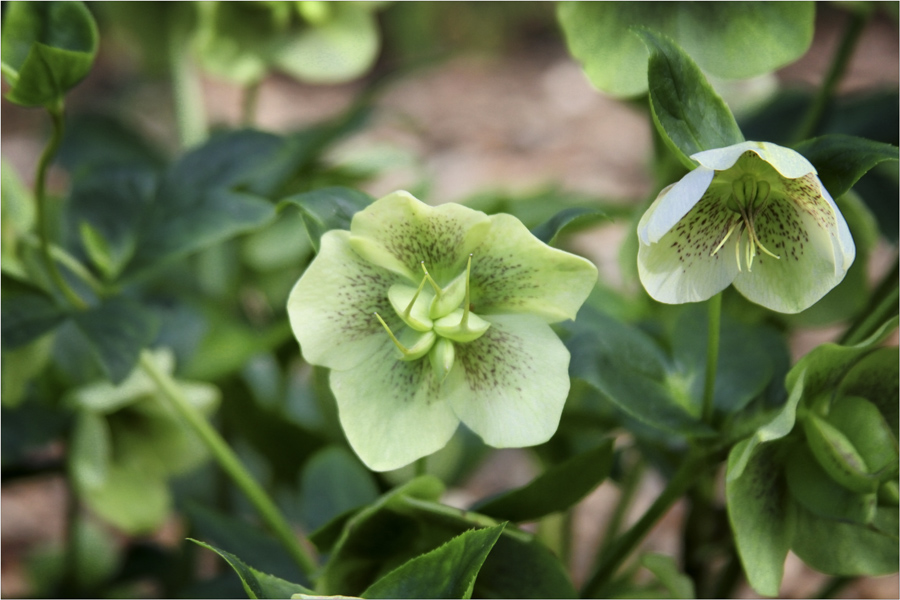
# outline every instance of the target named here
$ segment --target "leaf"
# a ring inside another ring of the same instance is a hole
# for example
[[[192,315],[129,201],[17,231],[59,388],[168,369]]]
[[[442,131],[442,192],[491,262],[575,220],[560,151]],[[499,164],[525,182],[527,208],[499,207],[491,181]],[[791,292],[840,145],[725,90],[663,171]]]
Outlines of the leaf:
[[[743,142],[744,138],[730,110],[709,84],[698,67],[684,51],[667,38],[656,35],[645,29],[636,29],[635,33],[641,37],[650,51],[648,74],[650,104],[656,128],[667,144],[689,169],[697,165],[688,157],[701,151],[725,147]]]
[[[78,328],[91,343],[93,351],[103,370],[113,383],[120,383],[129,375],[137,362],[141,351],[152,342],[159,325],[156,315],[134,301],[119,297],[115,297],[105,301],[101,304],[84,311],[73,313],[71,317]]]
[[[653,573],[669,594],[671,598],[691,599],[696,597],[693,580],[679,571],[674,558],[670,556],[656,553],[651,553],[641,556],[641,564]]]
[[[710,4],[613,2],[563,2],[558,5],[557,15],[570,52],[582,65],[590,81],[600,90],[617,97],[637,96],[648,90],[645,75],[647,51],[631,33],[631,27],[641,26],[671,38],[694,58],[702,69],[722,78],[746,78],[772,71],[795,60],[804,54],[812,41],[815,11],[811,2],[778,3],[736,2]]]
[[[851,189],[856,182],[871,169],[881,162],[898,160],[898,150],[897,146],[853,136],[840,134],[831,134],[800,142],[794,149],[806,157],[816,169],[820,179],[833,198],[838,198]]]
[[[505,527],[505,523],[499,525],[465,532],[436,549],[410,560],[377,581],[363,592],[362,598],[471,598],[476,577],[490,551],[494,546]]]
[[[562,210],[548,220],[531,230],[533,235],[546,244],[553,245],[557,238],[563,231],[571,226],[584,226],[593,223],[601,218],[605,217],[605,213],[601,210],[587,207],[573,207]]]
[[[595,448],[579,454],[559,464],[553,466],[525,486],[507,492],[497,497],[475,504],[471,510],[499,519],[507,519],[514,522],[533,521],[553,513],[563,511],[573,506],[597,486],[608,476],[612,466],[613,452],[613,440],[609,439]]]
[[[82,2],[13,2],[5,9],[3,17],[2,46],[3,71],[11,86],[6,95],[7,100],[25,106],[41,106],[54,107],[61,102],[65,94],[88,74],[97,51],[99,38],[97,26],[91,14]]]
[[[878,348],[858,361],[846,374],[840,383],[838,396],[861,396],[876,406],[891,430],[895,439],[898,437],[898,405],[897,399],[900,395],[900,366],[897,347],[890,348]]]
[[[2,279],[2,329],[2,347],[5,352],[25,345],[57,327],[66,318],[66,312],[59,307],[50,295],[38,287],[3,274]]]
[[[300,585],[257,570],[246,564],[233,554],[192,538],[187,538],[191,541],[220,555],[235,571],[241,579],[244,588],[249,598],[257,599],[270,599],[289,598],[296,594],[314,594],[314,592]]]
[[[301,512],[304,518],[304,522],[309,530],[316,530],[337,516],[375,501],[379,495],[376,483],[371,473],[360,463],[358,459],[343,447],[331,446],[318,452],[306,462],[301,479]]]
[[[307,232],[316,252],[318,252],[320,239],[325,232],[334,229],[342,229],[349,230],[353,215],[367,206],[374,200],[365,193],[348,188],[330,187],[295,195],[282,200],[279,204],[279,209],[291,204],[297,206],[300,210]]]
[[[795,520],[794,505],[790,497],[778,457],[778,444],[766,444],[756,448],[739,477],[726,480],[726,498],[729,519],[737,548],[749,583],[758,593],[770,596],[777,596],[783,575],[785,558],[791,545]],[[731,451],[728,460],[728,472],[734,471],[734,464],[743,454],[750,440],[738,443]]]

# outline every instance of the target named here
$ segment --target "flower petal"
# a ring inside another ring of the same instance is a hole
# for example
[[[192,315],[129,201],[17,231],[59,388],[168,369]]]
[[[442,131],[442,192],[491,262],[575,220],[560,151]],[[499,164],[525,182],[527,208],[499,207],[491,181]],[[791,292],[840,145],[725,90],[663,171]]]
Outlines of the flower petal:
[[[749,300],[779,312],[796,313],[804,310],[816,302],[842,280],[855,256],[855,247],[844,220],[829,196],[819,194],[821,186],[816,177],[811,175],[787,182],[790,199],[776,198],[756,221],[756,232],[763,245],[781,258],[777,260],[763,254],[756,257],[750,272],[744,271],[735,278],[734,285]]]
[[[493,315],[485,318],[493,324],[484,335],[471,343],[457,344],[454,367],[443,384],[443,391],[458,418],[492,447],[518,447],[535,445],[547,441],[556,431],[570,385],[568,374],[569,352],[549,326],[539,318],[531,315]]]
[[[312,364],[340,370],[352,368],[370,356],[374,350],[390,339],[373,313],[378,312],[395,332],[402,324],[388,300],[388,289],[402,278],[365,261],[352,250],[348,242],[351,233],[341,230],[334,230],[323,234],[319,253],[292,290],[287,303],[288,316],[295,336],[298,340],[305,359]]]
[[[749,151],[753,152],[773,167],[784,177],[790,179],[795,179],[816,171],[812,164],[798,152],[782,146],[766,142],[748,141],[723,148],[708,150],[690,156],[704,167],[718,171],[723,171],[732,167],[745,152]]]
[[[398,191],[377,201],[353,217],[351,228],[353,248],[366,259],[387,269],[406,276],[417,285],[422,277],[420,263],[424,263],[430,273],[441,287],[446,285],[464,270],[469,253],[480,244],[491,225],[486,214],[457,204],[448,204],[432,207],[418,200],[406,192]]]
[[[409,362],[395,359],[394,345],[384,336],[387,341],[366,360],[350,370],[331,372],[330,383],[337,402],[340,421],[350,444],[362,461],[372,470],[383,471],[399,468],[444,447],[455,431],[459,423],[448,402],[441,398],[441,386],[428,359]]]
[[[657,242],[697,204],[707,191],[714,176],[714,171],[701,166],[688,173],[678,182],[662,190],[658,196],[641,218],[638,227],[639,240],[643,244],[651,244]]]
[[[738,263],[735,257],[736,245],[740,232],[737,227],[723,244],[729,229],[738,222],[738,216],[726,208],[725,199],[719,196],[715,188],[711,188],[695,206],[673,227],[655,243],[640,245],[638,253],[638,271],[641,282],[648,293],[657,301],[669,304],[704,301],[721,291],[731,284],[738,272]]]
[[[483,244],[474,250],[470,280],[471,308],[480,315],[522,313],[537,315],[550,323],[573,318],[597,282],[597,269],[591,262],[583,258],[548,246],[539,240],[516,218],[506,214],[490,216],[492,227]]]

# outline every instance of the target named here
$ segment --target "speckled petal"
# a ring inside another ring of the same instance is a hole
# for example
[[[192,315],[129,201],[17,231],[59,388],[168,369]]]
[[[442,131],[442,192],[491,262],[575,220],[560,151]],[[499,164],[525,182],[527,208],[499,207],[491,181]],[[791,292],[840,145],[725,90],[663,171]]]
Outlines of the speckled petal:
[[[597,281],[597,269],[591,262],[583,258],[548,246],[533,236],[522,223],[510,215],[499,214],[491,217],[492,228],[482,245],[474,250],[470,280],[472,310],[483,316],[491,314],[534,314],[551,323],[574,318],[578,310],[587,298]]]
[[[663,189],[642,217],[638,226],[639,241],[643,244],[649,244],[656,243],[690,211],[704,195],[714,177],[714,171],[702,167],[698,167],[684,176],[680,181]]]
[[[440,285],[445,286],[464,270],[469,253],[480,244],[490,227],[490,221],[484,213],[456,204],[448,204],[432,207],[418,200],[408,193],[400,191],[380,199],[354,216],[351,224],[352,244],[355,250],[367,260],[407,277],[417,285],[422,278],[421,261]]]
[[[372,470],[383,471],[399,468],[444,447],[455,431],[459,423],[449,404],[441,398],[441,385],[437,380],[430,361],[426,359],[409,362],[396,360],[393,344],[388,340],[366,360],[354,368],[346,371],[332,371],[330,381],[337,403],[340,421],[351,446],[363,462]]]
[[[486,334],[474,342],[456,345],[455,365],[442,386],[456,416],[488,444],[495,447],[521,447],[544,443],[556,431],[570,385],[568,374],[569,352],[549,326],[537,317],[529,315],[497,315],[486,317],[492,324]]]
[[[725,207],[725,198],[719,195],[712,187],[686,216],[682,219],[654,244],[641,244],[638,253],[638,271],[641,282],[648,293],[657,301],[669,304],[704,301],[721,291],[731,284],[738,272],[738,263],[735,257],[735,247],[740,231],[736,228],[718,251],[712,254],[722,242],[730,228],[738,222],[739,216]]]
[[[304,358],[312,364],[340,370],[352,368],[370,356],[374,350],[381,347],[389,338],[373,313],[377,311],[396,332],[402,324],[388,300],[388,289],[402,278],[393,273],[363,260],[349,247],[349,231],[334,230],[322,235],[320,252],[292,290],[287,303],[287,312],[295,336],[299,341]]]
[[[762,244],[781,258],[777,260],[763,254],[755,257],[751,272],[744,271],[735,278],[734,285],[749,300],[776,311],[786,313],[797,313],[811,306],[841,281],[855,256],[855,248],[849,236],[844,219],[829,197],[819,195],[821,187],[814,174],[786,183],[790,200],[777,197],[757,219],[756,230]]]
[[[773,167],[784,177],[790,179],[798,178],[816,171],[812,164],[800,154],[789,148],[766,142],[749,141],[723,148],[708,150],[690,156],[704,167],[718,171],[723,171],[733,167],[743,153],[749,151],[753,152]]]

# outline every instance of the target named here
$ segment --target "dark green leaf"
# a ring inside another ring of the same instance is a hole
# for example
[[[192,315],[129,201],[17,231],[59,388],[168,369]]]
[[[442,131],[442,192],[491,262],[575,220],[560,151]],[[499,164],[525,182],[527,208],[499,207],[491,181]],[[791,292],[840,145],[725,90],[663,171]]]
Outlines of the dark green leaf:
[[[692,169],[695,165],[689,156],[702,151],[730,146],[745,141],[731,111],[709,84],[698,67],[685,52],[669,39],[660,35],[656,35],[645,29],[638,29],[634,31],[645,42],[650,52],[648,76],[650,103],[654,121],[661,136],[687,167]]]
[[[737,548],[749,583],[758,593],[770,596],[777,596],[783,575],[784,562],[792,541],[795,517],[794,506],[789,494],[778,459],[779,444],[764,444],[756,448],[739,477],[726,480],[726,494],[728,513]],[[743,455],[749,440],[745,440],[734,447],[729,455],[728,464],[729,471],[735,470],[735,464]]]
[[[896,346],[892,348],[879,348],[861,359],[848,372],[840,383],[839,396],[861,396],[876,406],[893,432],[894,438],[898,438],[898,404],[897,399],[900,395],[900,363],[897,358],[900,352]]]
[[[137,303],[126,299],[117,297],[105,301],[101,304],[85,311],[73,313],[72,318],[78,328],[91,343],[95,355],[104,371],[113,383],[119,383],[127,377],[137,362],[141,351],[153,340],[159,325],[156,315]]]
[[[612,466],[613,452],[613,440],[608,440],[596,448],[579,454],[557,465],[551,467],[526,486],[506,492],[502,495],[474,505],[471,510],[499,519],[507,519],[514,522],[533,521],[549,514],[566,510],[578,502],[604,480],[608,476]]]
[[[65,134],[56,157],[57,162],[71,173],[103,166],[140,166],[161,168],[164,164],[164,158],[159,150],[151,145],[149,141],[138,132],[111,116],[98,114],[69,116],[66,121]]]
[[[486,558],[503,531],[505,524],[465,532],[436,549],[410,560],[377,581],[362,593],[362,598],[471,598],[476,577]]]
[[[5,97],[15,103],[26,106],[56,106],[65,94],[88,74],[98,48],[98,30],[93,17],[82,2],[12,2],[4,9],[2,37],[2,56],[4,71],[11,86]]]
[[[2,339],[3,351],[11,350],[25,345],[57,327],[65,319],[66,314],[56,303],[51,296],[39,288],[14,278],[2,275]]]
[[[317,529],[339,515],[375,501],[379,494],[377,485],[371,473],[346,449],[336,446],[331,446],[317,453],[305,463],[301,481],[301,509],[305,523],[310,531]]]
[[[310,239],[317,253],[320,239],[324,233],[332,229],[349,229],[353,215],[367,206],[372,202],[372,198],[366,194],[349,188],[331,187],[304,193],[289,197],[281,201],[279,208],[291,204],[297,206],[300,210]]]
[[[193,542],[218,554],[231,566],[240,577],[248,597],[255,599],[278,599],[289,598],[295,594],[303,594],[312,595],[316,593],[298,584],[293,583],[250,567],[233,554],[197,540],[188,538]]]
[[[837,198],[845,193],[867,172],[882,161],[898,161],[898,148],[892,145],[849,135],[831,134],[802,142],[794,148],[807,158],[817,170],[819,177],[833,198]]]
[[[606,213],[597,209],[585,207],[572,207],[561,211],[540,225],[532,229],[532,234],[546,244],[553,245],[557,238],[563,231],[571,226],[579,227],[591,224],[604,217]]]

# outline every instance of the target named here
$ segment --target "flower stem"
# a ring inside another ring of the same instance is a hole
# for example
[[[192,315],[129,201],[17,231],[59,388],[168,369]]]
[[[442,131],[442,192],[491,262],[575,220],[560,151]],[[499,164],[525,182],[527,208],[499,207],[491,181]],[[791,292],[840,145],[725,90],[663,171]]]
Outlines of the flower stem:
[[[151,377],[176,411],[193,431],[199,436],[223,469],[244,493],[257,510],[264,521],[289,553],[304,574],[310,579],[317,568],[315,561],[303,548],[297,536],[274,503],[259,484],[255,481],[220,435],[210,424],[188,401],[168,374],[158,368],[148,353],[144,352],[141,356],[140,363],[145,372]]]
[[[639,456],[632,466],[625,466],[625,474],[622,481],[618,500],[606,528],[603,544],[597,557],[598,561],[611,544],[619,532],[627,512],[631,505],[645,469],[645,463]]]
[[[702,419],[704,423],[711,424],[713,415],[715,381],[718,361],[720,336],[722,294],[721,292],[709,299],[707,356],[702,409]]]
[[[843,345],[853,345],[862,341],[872,334],[881,325],[897,313],[900,290],[898,290],[898,270],[900,263],[897,258],[876,290],[872,293],[868,305],[859,313],[859,317],[845,332],[838,342]]]
[[[260,79],[245,85],[242,91],[241,110],[241,126],[249,128],[255,125],[255,119],[259,96],[262,80]]]
[[[624,561],[668,510],[705,471],[700,467],[706,463],[707,453],[699,451],[694,451],[688,455],[675,474],[669,481],[666,487],[644,514],[632,527],[610,545],[603,554],[597,568],[582,590],[582,597],[604,597],[604,590],[611,578]]]
[[[46,188],[47,172],[63,138],[64,130],[64,124],[63,105],[61,101],[56,105],[47,109],[52,121],[53,127],[51,138],[41,155],[38,163],[35,186],[36,210],[37,222],[41,253],[50,276],[59,291],[64,295],[68,302],[80,310],[87,309],[87,303],[73,291],[63,277],[51,254],[49,209]]]
[[[189,55],[188,32],[184,23],[181,11],[171,11],[168,29],[167,58],[171,76],[175,114],[179,138],[182,148],[188,148],[202,142],[207,136],[205,112],[202,89]]]
[[[851,12],[850,20],[847,24],[842,38],[834,56],[828,72],[811,105],[794,136],[796,142],[802,141],[814,135],[819,126],[839,82],[843,76],[863,29],[869,17],[871,11],[861,8]]]

